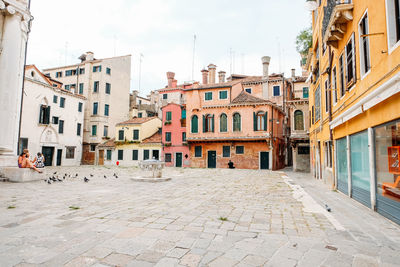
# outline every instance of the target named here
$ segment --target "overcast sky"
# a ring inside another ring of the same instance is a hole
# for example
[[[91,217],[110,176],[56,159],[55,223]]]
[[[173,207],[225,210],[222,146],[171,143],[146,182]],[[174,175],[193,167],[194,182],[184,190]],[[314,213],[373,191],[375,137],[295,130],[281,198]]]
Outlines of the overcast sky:
[[[267,55],[272,56],[270,72],[285,72],[286,77],[290,75],[290,69],[295,68],[300,73],[299,56],[295,48],[295,38],[298,32],[308,27],[311,21],[309,12],[305,7],[305,0],[150,0],[70,0],[66,1],[54,0],[31,0],[31,10],[34,20],[29,42],[27,63],[36,65],[39,69],[77,63],[80,55],[87,51],[94,51],[96,59],[115,56],[132,54],[131,90],[139,90],[139,55],[143,53],[141,77],[141,94],[146,95],[152,90],[162,88],[167,84],[166,71],[174,71],[179,83],[192,80],[193,39],[196,34],[196,42],[194,70],[194,80],[201,80],[201,69],[211,63],[217,64],[217,71],[225,70],[228,77],[232,73],[255,75],[262,75],[261,57]]]

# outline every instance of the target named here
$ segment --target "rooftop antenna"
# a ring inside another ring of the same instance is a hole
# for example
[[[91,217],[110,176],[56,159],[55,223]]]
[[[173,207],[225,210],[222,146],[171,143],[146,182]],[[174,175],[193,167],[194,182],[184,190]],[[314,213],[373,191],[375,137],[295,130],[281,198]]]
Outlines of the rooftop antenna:
[[[139,59],[139,94],[140,96],[141,86],[141,72],[142,58],[144,58],[144,56],[141,52],[140,54]]]
[[[193,48],[192,63],[192,81],[194,81],[194,69],[195,55],[196,39],[196,34],[194,34]]]

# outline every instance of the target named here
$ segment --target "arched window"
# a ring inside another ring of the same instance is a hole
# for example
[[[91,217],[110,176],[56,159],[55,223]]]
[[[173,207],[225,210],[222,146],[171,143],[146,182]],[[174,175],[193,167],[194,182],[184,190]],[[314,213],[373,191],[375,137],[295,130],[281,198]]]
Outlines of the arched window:
[[[267,112],[260,111],[256,113],[255,111],[253,114],[253,119],[254,131],[266,131],[267,129],[268,119]]]
[[[220,120],[220,132],[227,132],[227,115],[223,113],[222,115],[221,113]]]
[[[233,131],[241,131],[241,117],[239,113],[235,113],[233,116]]]
[[[304,119],[303,112],[300,110],[296,110],[294,113],[294,126],[295,130],[304,130]]]
[[[194,133],[198,133],[198,119],[197,115],[193,115],[195,116],[192,116],[191,123],[191,132]]]
[[[203,115],[203,132],[214,132],[214,115],[208,114],[207,115]]]

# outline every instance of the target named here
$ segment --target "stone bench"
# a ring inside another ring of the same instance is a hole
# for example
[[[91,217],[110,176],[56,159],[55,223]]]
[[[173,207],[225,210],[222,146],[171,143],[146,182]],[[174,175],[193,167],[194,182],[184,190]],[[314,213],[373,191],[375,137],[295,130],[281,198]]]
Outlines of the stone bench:
[[[5,167],[0,170],[1,174],[0,175],[1,176],[8,179],[11,182],[27,182],[44,180],[46,176],[45,177],[44,170],[41,174],[31,169],[27,168],[9,167]]]

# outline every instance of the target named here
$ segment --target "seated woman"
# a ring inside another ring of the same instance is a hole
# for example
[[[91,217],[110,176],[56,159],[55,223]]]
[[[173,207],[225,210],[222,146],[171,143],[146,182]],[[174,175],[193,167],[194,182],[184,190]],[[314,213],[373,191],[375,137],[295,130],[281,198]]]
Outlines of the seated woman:
[[[38,152],[36,157],[35,158],[32,163],[37,167],[35,168],[43,168],[45,167],[44,163],[45,161],[44,157],[42,153]]]
[[[29,151],[26,149],[25,148],[18,158],[18,167],[21,168],[30,168],[40,173],[42,173],[42,171],[38,170],[29,159]]]

